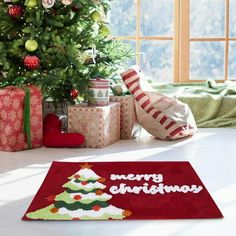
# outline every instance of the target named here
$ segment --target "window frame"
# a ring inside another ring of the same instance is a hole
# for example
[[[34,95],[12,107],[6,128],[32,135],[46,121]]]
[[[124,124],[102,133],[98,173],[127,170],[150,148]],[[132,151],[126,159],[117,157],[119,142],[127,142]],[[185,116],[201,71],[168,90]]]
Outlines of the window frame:
[[[116,39],[125,40],[131,40],[135,41],[136,45],[136,64],[139,65],[140,65],[141,61],[141,42],[144,40],[149,41],[147,40],[160,41],[173,41],[173,45],[174,43],[174,36],[142,36],[141,33],[141,1],[143,0],[135,0],[136,21],[135,30],[136,33],[135,36],[115,36]],[[174,19],[173,21],[175,22]],[[173,64],[174,66],[174,61]],[[177,0],[173,0],[175,1]]]
[[[224,37],[200,37],[190,38],[190,0],[174,0],[173,3],[173,36],[141,36],[141,0],[135,0],[136,22],[136,35],[132,36],[115,36],[115,38],[123,40],[130,40],[135,41],[136,45],[136,64],[140,66],[141,60],[141,44],[142,40],[152,40],[163,41],[167,40],[173,42],[173,82],[183,82],[181,83],[190,82],[199,82],[206,81],[203,79],[190,79],[190,46],[191,42],[225,42],[224,53],[224,80],[217,80],[217,82],[221,82],[229,80],[229,41],[236,41],[236,37],[229,37],[230,5],[230,0],[225,0],[225,33]]]
[[[179,54],[180,62],[179,79],[178,77],[177,82],[199,82],[206,81],[203,79],[197,79],[199,80],[193,79],[191,81],[190,74],[190,42],[225,42],[224,53],[224,80],[217,80],[217,82],[223,82],[229,80],[228,74],[229,70],[229,41],[236,41],[236,37],[229,37],[229,24],[230,0],[225,0],[225,37],[194,37],[190,38],[190,0],[179,0],[179,6],[180,12],[179,10],[180,23],[179,27],[180,33],[180,41],[182,45],[180,47],[180,51],[183,52]]]

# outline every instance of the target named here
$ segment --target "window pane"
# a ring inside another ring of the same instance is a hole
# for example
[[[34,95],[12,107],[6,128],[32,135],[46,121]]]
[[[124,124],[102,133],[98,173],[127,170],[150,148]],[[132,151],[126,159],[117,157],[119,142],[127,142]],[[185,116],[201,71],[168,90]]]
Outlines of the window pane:
[[[191,80],[198,79],[206,79],[210,78],[215,79],[223,79],[224,75],[224,43],[222,42],[191,42],[190,51],[190,78]]]
[[[230,32],[230,36],[234,36],[235,38],[236,34],[236,29],[235,25],[236,25],[236,1],[234,0],[230,0],[230,16],[229,20]]]
[[[190,3],[190,37],[224,37],[225,31],[225,0],[191,0]]]
[[[231,42],[233,41],[229,42],[229,74],[228,72],[229,76],[229,79],[236,80],[236,42]]]
[[[136,29],[136,22],[135,24],[136,18],[136,10],[134,2],[134,0],[113,0],[115,1],[111,1],[111,11],[110,11],[108,16],[108,20],[110,23],[110,29],[112,30],[112,34],[115,36],[130,36],[135,35]]]
[[[173,34],[173,0],[142,0],[141,3],[141,27],[142,35],[147,36],[152,36],[156,35],[163,36],[172,36]]]
[[[159,82],[169,82],[171,81],[173,77],[172,72],[173,72],[172,47],[173,46],[172,41],[143,41],[141,45],[141,68],[147,76],[151,76],[151,77]]]

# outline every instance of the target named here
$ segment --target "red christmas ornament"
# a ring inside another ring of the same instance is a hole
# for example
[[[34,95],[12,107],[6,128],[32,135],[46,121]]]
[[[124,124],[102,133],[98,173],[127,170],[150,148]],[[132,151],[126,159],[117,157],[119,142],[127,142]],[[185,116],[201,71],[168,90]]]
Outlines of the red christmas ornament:
[[[98,205],[96,205],[91,208],[95,211],[98,211],[102,208]]]
[[[75,195],[74,198],[74,200],[78,200],[77,201],[81,199],[81,196],[79,195]]]
[[[82,181],[81,184],[83,185],[87,185],[89,183],[86,181]]]
[[[12,17],[13,18],[19,18],[23,16],[24,12],[23,7],[19,5],[10,5],[8,8],[8,15]]]
[[[79,93],[77,89],[73,89],[70,91],[70,95],[72,99],[76,99],[78,97]]]
[[[35,70],[35,69],[39,68],[40,64],[40,59],[36,56],[27,55],[24,59],[24,65],[27,69],[31,70]]]
[[[96,190],[95,195],[101,196],[103,193],[103,191],[101,190]]]
[[[60,210],[58,208],[54,207],[55,208],[51,208],[50,210],[52,213],[56,213]]]

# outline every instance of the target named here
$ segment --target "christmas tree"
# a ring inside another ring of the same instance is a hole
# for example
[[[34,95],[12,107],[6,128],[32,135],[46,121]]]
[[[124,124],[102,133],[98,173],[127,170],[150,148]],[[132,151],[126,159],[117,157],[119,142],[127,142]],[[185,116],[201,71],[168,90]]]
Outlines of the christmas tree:
[[[57,101],[69,100],[71,103],[77,96],[86,97],[87,93],[88,80],[98,77],[108,79],[115,75],[120,66],[126,59],[131,57],[131,51],[129,46],[118,40],[115,40],[109,37],[109,29],[106,20],[106,16],[110,6],[110,0],[4,0],[0,0],[0,86],[26,84],[35,84],[41,86],[44,94],[45,99],[50,98]]]
[[[65,191],[55,196],[51,195],[47,197],[47,201],[53,201],[53,203],[46,207],[27,214],[26,216],[31,219],[54,220],[89,220],[122,219],[131,215],[131,211],[121,209],[109,204],[108,202],[112,197],[112,196],[102,191],[107,187],[103,183],[107,180],[99,176],[91,169],[92,165],[86,163],[81,166],[80,170],[73,175],[69,177],[69,181],[63,185]]]

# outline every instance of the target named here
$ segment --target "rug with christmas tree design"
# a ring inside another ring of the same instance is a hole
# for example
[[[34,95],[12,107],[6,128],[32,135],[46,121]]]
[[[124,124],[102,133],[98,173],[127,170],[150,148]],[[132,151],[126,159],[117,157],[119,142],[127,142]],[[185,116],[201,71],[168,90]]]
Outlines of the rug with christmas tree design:
[[[219,209],[189,162],[98,162],[82,163],[60,162],[53,162],[49,171],[42,185],[22,219],[25,220],[120,220],[125,219],[129,220],[140,219],[191,219],[222,218],[223,216]]]

